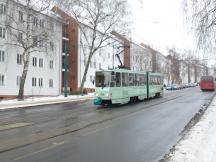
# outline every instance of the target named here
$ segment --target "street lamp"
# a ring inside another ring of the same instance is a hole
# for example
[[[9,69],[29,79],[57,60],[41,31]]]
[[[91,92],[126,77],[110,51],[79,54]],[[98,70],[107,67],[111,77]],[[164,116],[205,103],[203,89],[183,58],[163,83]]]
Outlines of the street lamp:
[[[64,43],[64,50],[65,54],[64,65],[65,72],[64,73],[64,97],[68,97],[68,89],[67,91],[68,83],[68,49],[66,41]]]

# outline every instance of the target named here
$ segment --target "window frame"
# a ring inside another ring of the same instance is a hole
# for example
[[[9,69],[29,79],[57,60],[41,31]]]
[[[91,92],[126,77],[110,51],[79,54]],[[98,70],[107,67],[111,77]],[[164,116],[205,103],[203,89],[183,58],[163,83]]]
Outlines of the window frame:
[[[39,67],[42,68],[43,68],[43,58],[39,58]]]
[[[49,88],[53,88],[53,79],[49,79]]]
[[[0,50],[0,62],[5,62],[5,51],[4,50]]]
[[[5,86],[5,75],[0,73],[0,86]]]
[[[22,61],[23,63],[22,58],[22,54],[17,54],[17,63],[18,65],[22,65]]]
[[[38,81],[38,85],[41,89],[43,86],[43,78],[39,78]]]

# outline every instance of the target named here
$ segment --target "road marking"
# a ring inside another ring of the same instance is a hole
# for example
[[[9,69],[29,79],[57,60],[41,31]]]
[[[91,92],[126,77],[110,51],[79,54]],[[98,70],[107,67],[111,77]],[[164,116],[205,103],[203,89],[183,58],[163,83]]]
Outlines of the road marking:
[[[65,141],[61,141],[63,142],[53,142],[52,144],[57,146],[65,144]]]
[[[61,141],[63,142],[53,142],[51,146],[43,148],[43,149],[37,151],[27,154],[24,155],[16,158],[9,162],[15,162],[22,159],[27,158],[36,154],[46,151],[50,150],[58,146],[65,144],[65,141]]]
[[[19,128],[22,127],[32,125],[32,123],[14,123],[12,124],[0,125],[0,131],[11,129]]]
[[[87,136],[98,132],[111,127],[112,126],[105,126],[107,127],[100,128],[86,133],[81,136]]]

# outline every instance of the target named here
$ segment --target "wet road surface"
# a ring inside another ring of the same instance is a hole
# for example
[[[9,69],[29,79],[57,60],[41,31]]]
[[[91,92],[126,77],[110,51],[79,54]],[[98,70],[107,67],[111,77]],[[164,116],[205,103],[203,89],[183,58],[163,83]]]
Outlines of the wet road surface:
[[[164,97],[147,101],[115,107],[110,107],[100,108],[94,106],[91,101],[85,101],[74,103],[70,103],[48,106],[44,106],[0,112],[0,161],[7,162],[17,161],[18,162],[34,162],[38,161],[43,162],[118,162],[146,162],[157,161],[162,158],[177,141],[180,137],[180,134],[184,127],[201,107],[203,105],[209,101],[214,94],[213,92],[200,92],[199,87],[170,92],[164,95]]]

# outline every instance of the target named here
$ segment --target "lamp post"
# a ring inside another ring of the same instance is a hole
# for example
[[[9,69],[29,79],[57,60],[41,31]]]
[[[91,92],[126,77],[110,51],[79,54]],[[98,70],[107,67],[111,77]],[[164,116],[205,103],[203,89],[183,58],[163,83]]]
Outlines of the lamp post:
[[[64,62],[64,70],[65,68],[64,75],[64,97],[68,97],[68,93],[67,89],[68,85],[68,49],[67,44],[65,41],[64,46],[65,57]]]

